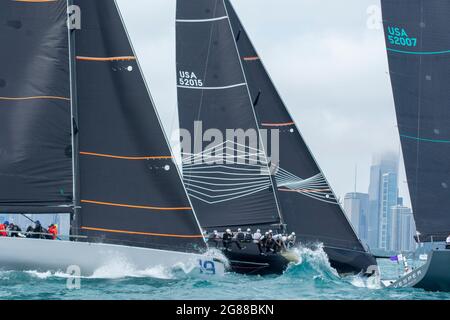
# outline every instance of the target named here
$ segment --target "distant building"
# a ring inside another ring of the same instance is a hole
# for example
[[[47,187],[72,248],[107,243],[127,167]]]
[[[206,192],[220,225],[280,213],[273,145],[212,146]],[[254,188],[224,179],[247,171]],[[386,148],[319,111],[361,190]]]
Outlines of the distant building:
[[[398,252],[406,252],[415,251],[417,247],[414,237],[416,233],[416,228],[413,215],[411,209],[404,206],[399,205],[391,207],[392,221],[393,221],[391,229],[391,250],[394,250]]]
[[[344,209],[347,215],[359,237],[364,243],[368,243],[368,225],[367,223],[369,207],[369,195],[365,193],[346,193],[344,200]]]
[[[388,191],[386,185],[386,189],[383,181],[385,174],[393,173],[393,174],[397,175],[398,169],[398,156],[394,154],[389,153],[380,156],[374,157],[373,164],[371,167],[370,178],[370,183],[368,192],[369,196],[369,211],[367,219],[368,239],[368,243],[371,248],[382,248],[386,246],[386,240],[387,225],[388,221],[387,217],[390,206],[397,205],[397,201],[392,201],[392,185],[395,184],[395,190],[397,190],[397,181],[389,183],[389,190],[391,193],[389,195],[382,193]],[[383,197],[386,202],[383,204]],[[383,223],[379,223],[382,219]],[[393,175],[389,178],[392,179]]]
[[[395,240],[396,239],[392,239],[392,228],[394,228],[394,222],[391,209],[392,207],[397,206],[398,196],[398,177],[397,173],[385,173],[382,177],[381,191],[380,198],[381,202],[379,218],[379,231],[378,248],[385,250],[393,250],[392,245]]]

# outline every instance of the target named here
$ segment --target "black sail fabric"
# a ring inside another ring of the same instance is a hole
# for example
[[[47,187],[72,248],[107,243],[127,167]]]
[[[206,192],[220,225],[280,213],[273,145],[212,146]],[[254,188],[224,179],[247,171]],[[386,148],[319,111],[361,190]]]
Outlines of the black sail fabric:
[[[352,228],[328,183],[313,157],[277,91],[251,42],[251,41],[230,2],[226,0],[227,9],[236,39],[260,128],[270,131],[274,129],[279,131],[279,159],[277,164],[276,180],[281,209],[285,223],[290,232],[296,232],[299,239],[306,242],[322,242],[325,246],[329,246],[364,251],[363,247]],[[271,152],[271,146],[267,144],[266,151]]]
[[[178,0],[177,5],[177,65],[178,103],[180,127],[187,130],[195,141],[192,145],[197,145],[201,141],[200,150],[184,150],[183,159],[183,176],[189,195],[202,226],[207,227],[248,226],[280,223],[280,215],[268,168],[268,163],[262,148],[257,125],[244,75],[223,0],[202,0],[194,1]],[[227,130],[237,130],[254,133],[253,139],[257,143],[252,146],[250,137],[239,142],[238,138],[227,136]],[[213,141],[203,141],[202,135],[210,130],[220,134],[221,139]],[[222,163],[213,160],[224,159],[224,153],[227,160]],[[217,158],[209,157],[211,149]],[[212,143],[214,147],[207,148]]]
[[[1,63],[0,72],[0,213],[41,213],[70,212],[70,207],[73,203],[72,176],[71,114],[68,37],[66,23],[66,1],[42,2],[34,1],[0,1],[0,59]]]
[[[450,232],[450,67],[450,2],[442,0],[382,0],[382,10],[390,72],[398,123],[409,189],[416,225],[421,241],[442,241]]]
[[[116,244],[194,252],[207,248],[204,241],[161,126],[115,2],[111,0],[76,0],[75,4],[81,8],[81,30],[77,30],[75,38],[79,144],[80,196],[81,208],[77,223],[85,235]]]

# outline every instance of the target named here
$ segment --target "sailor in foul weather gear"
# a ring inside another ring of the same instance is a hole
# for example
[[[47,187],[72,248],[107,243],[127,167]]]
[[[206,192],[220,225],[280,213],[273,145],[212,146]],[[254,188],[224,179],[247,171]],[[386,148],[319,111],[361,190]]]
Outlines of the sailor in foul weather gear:
[[[6,221],[2,224],[0,224],[0,237],[7,237],[8,235],[7,229],[8,230],[9,223],[10,222]]]
[[[12,224],[9,225],[10,237],[21,237],[20,231],[21,232],[22,232],[21,228],[18,225]]]
[[[210,234],[209,235],[208,239],[208,243],[214,243],[216,248],[218,247],[219,243],[220,237],[217,230],[214,230],[214,232]]]
[[[48,233],[50,234],[50,239],[55,240],[57,239],[57,235],[58,233],[56,225],[52,224],[53,225],[50,225],[48,229]]]
[[[233,235],[230,229],[227,229],[225,233],[224,233],[222,237],[223,243],[224,248],[228,250],[232,250],[230,248],[230,244],[233,238]]]
[[[253,241],[253,237],[251,231],[251,230],[252,229],[248,228],[245,234],[245,242],[250,243]]]
[[[241,245],[241,243],[245,241],[245,234],[243,233],[241,228],[238,228],[237,232],[234,237],[233,239],[236,244],[237,248],[241,250],[243,249]]]
[[[296,240],[296,236],[295,232],[292,232],[287,238],[287,247],[290,248],[294,247],[295,245]]]
[[[446,239],[446,249],[450,249],[450,234]]]
[[[41,221],[36,221],[35,226],[34,230],[33,228],[33,233],[32,238],[39,239],[45,239],[46,237],[45,235],[47,232],[42,226],[40,222]]]

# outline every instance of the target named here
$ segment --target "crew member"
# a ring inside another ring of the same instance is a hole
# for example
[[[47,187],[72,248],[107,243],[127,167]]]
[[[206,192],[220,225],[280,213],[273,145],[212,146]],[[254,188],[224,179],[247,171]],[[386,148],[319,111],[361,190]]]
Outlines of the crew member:
[[[6,221],[2,224],[0,224],[0,237],[7,237],[8,235],[7,229],[8,230],[9,223],[10,222]]]
[[[230,248],[230,244],[233,238],[233,235],[230,229],[227,229],[225,233],[224,233],[222,237],[223,243],[224,248],[227,250],[231,250]]]
[[[265,242],[266,248],[266,252],[274,252],[274,244],[275,242],[273,238],[272,230],[269,230],[266,240],[266,244]]]
[[[29,238],[33,238],[33,234],[32,234],[34,230],[34,229],[30,224],[26,230],[26,237]]]
[[[33,233],[32,238],[39,239],[45,239],[46,237],[46,235],[45,235],[47,232],[42,226],[39,220],[35,222],[35,228],[33,229]]]
[[[51,224],[48,229],[48,234],[50,234],[50,239],[55,240],[57,239],[57,233],[58,235],[57,226],[53,224]]]
[[[241,228],[238,228],[237,232],[234,237],[233,239],[236,244],[237,248],[241,250],[243,249],[241,245],[242,241],[243,243],[245,239],[245,237],[244,233],[243,233]]]
[[[220,237],[217,230],[213,230],[215,231],[209,235],[208,239],[208,243],[215,243],[215,247],[217,248],[219,243]]]
[[[10,232],[10,236],[13,237],[20,237],[20,234],[18,233],[22,232],[21,228],[19,226],[12,223],[11,223],[9,227]]]
[[[296,236],[295,232],[292,232],[287,238],[287,245],[288,243],[287,247],[290,248],[294,247],[295,245],[296,240]]]
[[[253,241],[252,232],[251,234],[251,230],[252,229],[248,228],[245,234],[245,242],[250,243]]]

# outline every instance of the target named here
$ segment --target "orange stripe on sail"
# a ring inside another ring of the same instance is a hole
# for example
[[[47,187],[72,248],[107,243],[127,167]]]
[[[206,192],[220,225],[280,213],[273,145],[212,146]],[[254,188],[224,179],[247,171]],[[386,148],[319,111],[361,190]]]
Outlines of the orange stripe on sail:
[[[290,126],[295,124],[295,122],[287,122],[285,123],[264,123],[260,124],[263,126],[270,127],[277,127]]]
[[[127,160],[158,160],[169,159],[173,159],[173,156],[141,156],[137,157],[129,156],[121,156],[106,154],[95,153],[87,152],[80,152],[80,155],[92,156],[99,157],[109,158]]]
[[[80,61],[95,61],[99,62],[118,61],[131,61],[136,60],[136,57],[134,56],[126,56],[106,57],[91,57],[81,56],[77,56],[76,59]]]
[[[14,101],[31,100],[36,100],[41,99],[46,100],[44,99],[51,100],[59,100],[70,101],[70,98],[55,96],[33,96],[29,97],[0,97],[0,100]]]
[[[169,234],[154,233],[146,232],[127,231],[123,230],[116,230],[99,228],[87,227],[81,227],[82,230],[97,231],[112,233],[116,233],[134,235],[139,235],[152,236],[163,237],[184,238],[201,238],[204,236],[200,235],[189,235]]]
[[[90,200],[81,200],[81,204],[82,203],[107,206],[118,207],[136,209],[150,210],[161,211],[189,211],[193,209],[190,207],[163,207],[147,206],[135,205],[123,204],[107,202],[94,201]]]
[[[251,56],[249,57],[244,57],[243,60],[246,61],[255,61],[261,59],[257,56]]]

